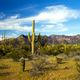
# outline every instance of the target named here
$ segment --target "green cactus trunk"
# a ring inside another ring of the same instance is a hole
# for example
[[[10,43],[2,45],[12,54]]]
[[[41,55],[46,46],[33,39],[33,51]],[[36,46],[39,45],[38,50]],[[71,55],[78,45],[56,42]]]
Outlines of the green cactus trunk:
[[[35,50],[35,44],[34,46],[35,38],[35,20],[33,20],[32,23],[32,54],[34,54]]]
[[[5,55],[5,46],[6,48],[5,37],[6,33],[4,32],[3,31],[2,36],[3,48],[3,52]]]

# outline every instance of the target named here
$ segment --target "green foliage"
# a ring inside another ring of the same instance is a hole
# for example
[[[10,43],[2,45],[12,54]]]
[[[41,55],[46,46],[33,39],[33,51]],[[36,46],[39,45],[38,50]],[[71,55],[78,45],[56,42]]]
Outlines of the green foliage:
[[[32,62],[32,70],[31,68],[30,73],[32,76],[41,75],[39,74],[44,74],[46,72],[50,70],[54,70],[53,69],[55,70],[57,68],[57,64],[55,64],[48,60],[48,57],[47,59],[45,55],[45,57],[39,56],[38,59]]]
[[[1,45],[0,48],[0,57],[1,57],[5,54],[3,49],[3,45]]]
[[[62,53],[68,56],[74,57],[72,56],[80,55],[80,44],[55,44],[53,45],[45,44],[43,47],[42,43],[42,39],[43,39],[41,35],[40,36],[40,32],[39,34],[35,39],[38,41],[35,41],[35,50],[37,54],[38,52],[42,55],[55,55],[55,56],[59,54],[63,54]],[[5,47],[4,44],[1,44],[0,47],[0,58],[5,57],[5,56],[8,57],[14,58],[18,59],[23,56],[26,57],[30,57],[31,53],[31,46],[30,45],[23,42],[22,38],[19,38],[19,39],[21,43],[19,44],[17,44],[17,40],[16,39],[15,43],[13,39],[9,40],[6,39],[5,42]],[[11,42],[8,42],[9,41]]]
[[[23,56],[23,52],[25,51],[17,49],[16,49],[12,49],[14,50],[8,53],[7,54],[6,56],[13,59],[17,61],[19,60],[19,58]]]
[[[52,45],[49,45],[42,47],[41,50],[43,54],[52,55],[57,55],[61,53],[64,53],[65,51],[65,47],[62,45],[56,45],[50,46]]]
[[[39,35],[37,37],[36,36],[34,42],[35,46],[34,50],[35,48],[35,54],[37,52],[38,48],[41,48],[41,36],[39,32]],[[32,42],[30,35],[30,31],[28,34],[28,38],[30,49],[31,51],[32,44],[31,46]]]
[[[43,47],[41,47],[41,53],[44,54],[51,55],[55,55],[62,54],[62,53],[68,56],[71,55],[71,56],[80,55],[80,45],[79,44],[77,45],[73,44],[75,45],[71,44],[59,44],[55,45],[46,45]]]

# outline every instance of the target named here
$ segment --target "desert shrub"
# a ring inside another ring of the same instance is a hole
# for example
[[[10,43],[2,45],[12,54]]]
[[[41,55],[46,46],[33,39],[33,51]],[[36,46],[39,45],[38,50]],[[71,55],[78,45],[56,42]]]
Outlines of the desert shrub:
[[[7,53],[6,57],[11,58],[16,61],[18,61],[23,55],[23,57],[27,57],[28,56],[27,52],[23,49],[19,50],[21,49],[13,49],[13,51],[12,51],[8,53]]]
[[[41,74],[42,74],[49,70],[56,70],[57,68],[57,64],[53,63],[51,63],[53,62],[49,60],[45,57],[41,57],[43,56],[39,57],[38,58],[37,60],[32,62],[32,70],[30,70],[30,74],[34,76],[35,74],[35,76]]]
[[[69,44],[67,45],[66,46],[66,50],[65,54],[71,57],[78,55],[80,55],[80,45],[74,44]]]
[[[45,63],[45,59],[41,59],[43,58],[39,59],[38,59],[37,63],[36,61],[32,62],[32,67],[33,67],[31,71],[30,69],[30,75],[35,76],[41,74],[45,73],[44,72],[44,69],[43,68]]]
[[[3,57],[8,53],[12,51],[12,46],[10,45],[6,46],[2,45],[0,45],[0,57]]]
[[[21,56],[17,53],[10,52],[10,54],[9,52],[6,56],[9,58],[11,58],[15,61],[18,61]]]
[[[75,59],[76,63],[75,66],[76,64],[77,73],[78,71],[76,78],[76,80],[80,80],[80,61],[76,60]]]
[[[24,45],[20,46],[20,49],[23,49],[27,51],[30,51],[30,49],[29,45]]]
[[[40,50],[41,54],[48,54],[48,51],[46,46],[40,48],[42,49]]]
[[[65,44],[57,44],[59,45],[55,45],[51,46],[50,44],[49,49],[46,49],[50,51],[48,51],[49,53],[48,54],[56,56],[57,55],[63,53],[65,53],[66,49],[65,45],[66,46]]]
[[[61,45],[57,45],[58,51],[60,53],[65,53],[65,45],[63,44],[59,44]]]
[[[45,46],[41,48],[41,53],[47,55],[55,55],[59,54],[57,46],[47,45],[49,46]]]
[[[1,57],[6,54],[4,52],[1,48],[0,51],[0,57]]]
[[[66,49],[64,55],[65,53],[68,57],[71,50],[71,48],[72,46],[68,44],[67,46],[66,44]]]
[[[63,59],[61,58],[56,57],[57,63],[61,64]]]
[[[0,57],[5,56],[6,52],[5,54],[5,50],[4,45],[0,45]]]

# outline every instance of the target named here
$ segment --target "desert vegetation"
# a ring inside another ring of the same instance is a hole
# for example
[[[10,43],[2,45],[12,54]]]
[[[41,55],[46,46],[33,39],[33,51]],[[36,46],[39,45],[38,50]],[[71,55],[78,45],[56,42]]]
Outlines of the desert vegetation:
[[[5,36],[6,36],[5,33],[2,35],[2,41],[0,41],[0,80],[32,80],[80,80],[80,49],[80,45],[79,43],[75,43],[71,44],[66,43],[66,41],[62,39],[61,43],[57,43],[57,41],[56,40],[56,44],[52,44],[48,43],[48,39],[47,36],[41,36],[40,32],[39,35],[35,35],[35,21],[33,21],[32,30],[32,34],[31,36],[29,32],[27,36],[22,35],[17,38],[6,39]],[[25,60],[25,66],[23,71],[22,69],[22,63],[20,59],[23,57]]]

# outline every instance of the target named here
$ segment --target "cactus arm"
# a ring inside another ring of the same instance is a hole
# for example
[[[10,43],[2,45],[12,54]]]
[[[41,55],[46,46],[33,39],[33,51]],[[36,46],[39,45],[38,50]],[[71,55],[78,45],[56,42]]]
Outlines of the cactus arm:
[[[28,34],[28,38],[29,42],[31,42],[30,35],[30,31]]]

